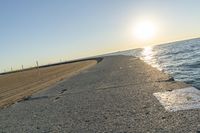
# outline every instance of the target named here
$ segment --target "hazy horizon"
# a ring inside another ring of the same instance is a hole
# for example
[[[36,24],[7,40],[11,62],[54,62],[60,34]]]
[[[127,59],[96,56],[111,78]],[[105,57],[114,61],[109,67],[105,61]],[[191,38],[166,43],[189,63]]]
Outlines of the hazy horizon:
[[[62,0],[55,1],[51,0],[46,0],[42,1],[36,0],[29,1],[21,0],[17,1],[11,0],[8,1],[4,0],[0,2],[0,47],[1,45],[0,57],[1,63],[0,68],[0,72],[5,70],[8,71],[12,68],[17,69],[21,68],[22,63],[24,67],[34,66],[36,59],[41,64],[39,65],[46,64],[67,60],[92,56],[118,51],[130,49],[140,48],[148,46],[161,44],[200,37],[200,14],[199,16],[200,8],[199,9],[200,1],[196,0],[179,0],[175,1],[171,0],[166,1],[154,0],[123,0],[112,0],[108,1],[104,0],[99,0],[95,1],[89,0],[70,0],[66,1]],[[137,39],[135,36],[135,29],[140,30],[136,33]]]

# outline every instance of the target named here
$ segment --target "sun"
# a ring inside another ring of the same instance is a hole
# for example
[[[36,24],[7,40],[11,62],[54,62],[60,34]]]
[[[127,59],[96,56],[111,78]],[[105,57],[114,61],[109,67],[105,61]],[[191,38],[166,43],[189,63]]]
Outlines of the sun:
[[[148,41],[154,38],[156,34],[157,28],[155,24],[156,23],[151,22],[153,21],[148,20],[145,20],[141,21],[136,24],[135,25],[133,30],[134,36],[134,38],[138,39],[140,41]]]

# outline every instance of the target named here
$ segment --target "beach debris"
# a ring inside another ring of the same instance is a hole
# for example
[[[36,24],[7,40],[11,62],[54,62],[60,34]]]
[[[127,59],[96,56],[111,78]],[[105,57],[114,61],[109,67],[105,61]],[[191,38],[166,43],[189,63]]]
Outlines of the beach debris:
[[[62,94],[68,90],[66,89],[62,89],[60,93]]]
[[[30,96],[24,96],[21,101],[26,101],[30,99],[32,97]]]
[[[175,81],[173,77],[169,77],[169,79],[163,80],[159,80],[156,82],[170,82]]]

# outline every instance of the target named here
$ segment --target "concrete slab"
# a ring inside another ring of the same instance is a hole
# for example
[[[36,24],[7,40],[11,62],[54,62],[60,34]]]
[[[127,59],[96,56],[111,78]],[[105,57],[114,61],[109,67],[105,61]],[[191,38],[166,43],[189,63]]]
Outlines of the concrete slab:
[[[199,109],[200,107],[200,91],[197,89],[193,87],[186,87],[188,88],[179,89],[171,91],[161,92],[154,93],[153,95],[157,98],[167,111],[175,111],[184,110],[195,109]]]

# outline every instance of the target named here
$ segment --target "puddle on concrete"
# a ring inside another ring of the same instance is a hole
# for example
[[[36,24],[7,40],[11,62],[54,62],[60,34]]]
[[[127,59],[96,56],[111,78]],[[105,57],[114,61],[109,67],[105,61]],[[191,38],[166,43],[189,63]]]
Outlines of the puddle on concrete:
[[[162,92],[158,92],[153,94],[159,101],[164,107],[166,110],[171,112],[181,110],[198,109],[200,109],[200,91],[197,89],[193,87],[186,87],[188,88],[179,89],[171,91]]]

